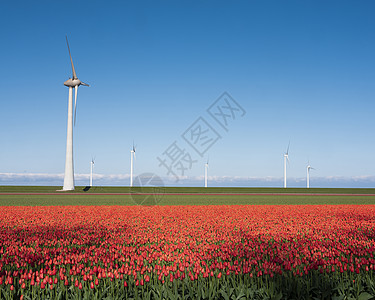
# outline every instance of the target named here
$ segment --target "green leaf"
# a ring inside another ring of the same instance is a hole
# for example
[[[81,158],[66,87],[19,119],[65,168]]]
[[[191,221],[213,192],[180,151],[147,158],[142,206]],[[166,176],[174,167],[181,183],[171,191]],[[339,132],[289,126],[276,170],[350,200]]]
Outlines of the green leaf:
[[[241,290],[239,294],[236,298],[236,300],[240,300],[241,299],[246,298],[246,297],[245,293]]]
[[[221,290],[220,289],[220,293],[224,299],[225,300],[229,300],[229,296],[228,295],[225,291]]]
[[[359,295],[358,300],[366,300],[373,299],[374,297],[374,296],[366,292],[363,292]]]
[[[282,294],[280,291],[280,293],[276,295],[276,296],[271,298],[271,300],[281,300],[282,298]]]
[[[168,298],[171,299],[176,299],[176,298],[173,292],[169,289],[167,290],[168,296]]]

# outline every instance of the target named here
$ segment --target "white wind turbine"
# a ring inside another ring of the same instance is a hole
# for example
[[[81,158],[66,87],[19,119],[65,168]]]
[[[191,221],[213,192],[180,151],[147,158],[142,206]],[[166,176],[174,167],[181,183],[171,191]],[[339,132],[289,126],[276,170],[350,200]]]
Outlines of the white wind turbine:
[[[90,187],[92,187],[93,183],[93,172],[95,161],[95,160],[93,157],[90,163]]]
[[[307,170],[307,188],[310,188],[310,178],[309,174],[311,169],[316,170],[310,166],[309,162],[308,161]]]
[[[73,150],[73,87],[75,91],[74,116],[74,123],[75,125],[78,86],[82,85],[87,86],[90,86],[82,82],[78,79],[76,74],[69,46],[67,36],[66,40],[70,58],[72,69],[72,78],[70,78],[63,84],[69,88],[68,114],[67,131],[66,156],[65,169],[64,182],[63,191],[74,190],[74,173]]]
[[[287,160],[289,164],[289,159],[288,154],[289,156],[289,149],[290,143],[289,141],[288,147],[286,153],[284,153],[284,188],[286,188],[287,187],[286,176]]]
[[[133,185],[133,167],[134,163],[133,160],[135,159],[135,155],[136,149],[134,145],[134,142],[133,145],[131,152],[131,168],[130,172],[131,170],[130,179],[130,187],[134,186]]]
[[[208,170],[209,166],[208,162],[209,164],[209,160],[207,157],[207,162],[205,164],[205,188],[207,188],[208,174]]]

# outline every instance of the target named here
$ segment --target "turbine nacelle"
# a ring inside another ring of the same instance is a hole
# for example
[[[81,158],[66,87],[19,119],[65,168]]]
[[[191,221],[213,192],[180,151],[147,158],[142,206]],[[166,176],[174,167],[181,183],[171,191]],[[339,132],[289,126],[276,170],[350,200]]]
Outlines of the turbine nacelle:
[[[64,82],[64,85],[70,87],[75,87],[80,85],[83,83],[78,79],[73,79],[69,78],[68,80]]]
[[[78,78],[74,79],[70,78],[68,80],[64,82],[64,85],[70,87],[76,87],[81,85],[86,86],[90,87],[89,86],[89,85],[83,82],[81,82]]]
[[[135,157],[136,147],[134,144],[134,141],[133,144],[131,152],[132,154],[133,152]]]

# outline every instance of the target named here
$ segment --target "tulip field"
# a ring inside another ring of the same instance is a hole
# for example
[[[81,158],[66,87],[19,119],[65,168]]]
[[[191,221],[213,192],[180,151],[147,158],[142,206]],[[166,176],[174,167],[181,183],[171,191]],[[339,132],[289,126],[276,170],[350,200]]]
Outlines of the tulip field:
[[[56,205],[52,206],[0,206],[0,299],[372,299],[375,295],[375,205],[187,205],[141,206],[97,205],[93,206]]]

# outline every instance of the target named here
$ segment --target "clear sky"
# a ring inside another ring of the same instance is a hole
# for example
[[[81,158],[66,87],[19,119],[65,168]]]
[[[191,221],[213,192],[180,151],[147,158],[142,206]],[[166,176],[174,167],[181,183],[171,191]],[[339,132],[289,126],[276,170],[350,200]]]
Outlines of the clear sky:
[[[67,34],[78,78],[91,85],[79,88],[76,126],[74,130],[74,155],[77,184],[87,185],[91,158],[95,157],[96,184],[129,185],[130,153],[133,141],[137,145],[135,173],[153,172],[164,178],[168,170],[160,164],[158,158],[167,158],[165,152],[174,142],[195,161],[179,176],[180,182],[164,179],[168,185],[203,185],[204,164],[209,154],[210,185],[283,186],[283,155],[290,141],[288,177],[289,186],[304,186],[308,160],[316,170],[311,170],[311,186],[348,186],[375,187],[375,32],[375,1],[214,1],[76,1],[71,7],[67,1],[5,1],[0,6],[1,60],[0,87],[0,184],[62,184],[65,160],[68,90],[63,84],[72,74],[65,38]],[[215,129],[217,140],[200,156],[182,136],[200,117]],[[206,111],[225,91],[242,107],[225,129]]]

